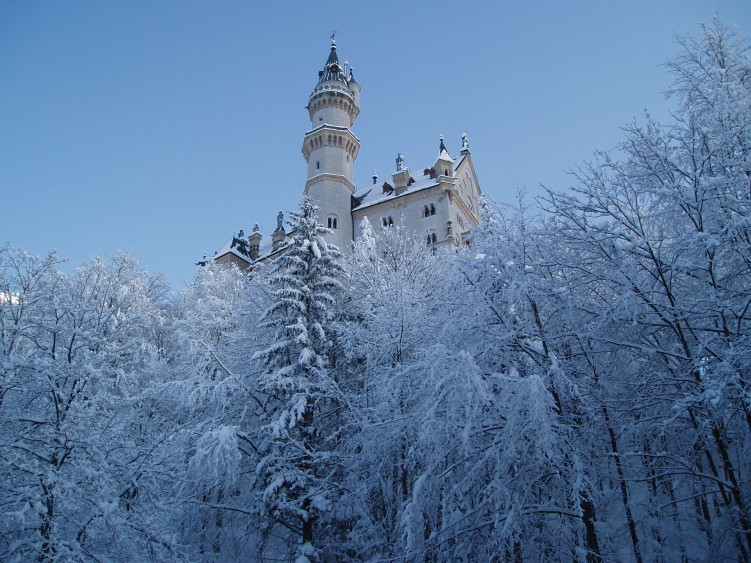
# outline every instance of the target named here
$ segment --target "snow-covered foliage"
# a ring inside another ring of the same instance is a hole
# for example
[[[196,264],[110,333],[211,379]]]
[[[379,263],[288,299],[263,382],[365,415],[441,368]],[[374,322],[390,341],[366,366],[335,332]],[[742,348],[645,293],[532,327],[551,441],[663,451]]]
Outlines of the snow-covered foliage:
[[[163,280],[146,275],[127,253],[108,260],[95,258],[68,276],[60,271],[54,254],[42,259],[7,246],[0,251],[0,294],[12,298],[0,300],[0,327],[2,339],[2,382],[0,412],[0,495],[2,508],[0,554],[4,560],[128,560],[133,556],[176,557],[170,536],[162,525],[161,507],[153,502],[167,482],[156,466],[160,458],[152,451],[160,429],[149,427],[149,414],[142,399],[151,379],[161,367],[159,348],[166,290]]]
[[[295,235],[290,249],[276,260],[269,281],[272,288],[272,303],[261,318],[261,326],[274,330],[274,339],[270,346],[255,353],[252,358],[264,367],[259,382],[261,388],[270,398],[263,429],[266,433],[256,471],[260,495],[256,508],[264,522],[264,535],[288,539],[290,545],[287,551],[309,561],[315,560],[322,545],[333,540],[328,514],[342,492],[337,483],[341,467],[337,461],[336,444],[339,435],[338,420],[342,406],[333,356],[338,294],[342,293],[340,255],[338,248],[328,245],[323,236],[329,231],[318,224],[317,207],[306,196],[298,213],[293,213],[290,225]]]
[[[751,66],[748,43],[717,21],[694,39],[680,40],[681,54],[666,66],[676,79],[668,97],[675,102],[670,123],[633,122],[616,153],[603,152],[577,170],[572,191],[546,194],[542,206],[482,204],[482,220],[469,245],[456,252],[427,251],[423,239],[397,226],[375,230],[365,218],[348,257],[326,243],[312,200],[305,199],[290,223],[295,240],[276,261],[246,273],[225,265],[204,267],[190,286],[169,300],[162,280],[144,273],[130,255],[90,261],[66,275],[54,255],[42,258],[6,246],[0,252],[0,557],[10,561],[478,561],[751,561]]]

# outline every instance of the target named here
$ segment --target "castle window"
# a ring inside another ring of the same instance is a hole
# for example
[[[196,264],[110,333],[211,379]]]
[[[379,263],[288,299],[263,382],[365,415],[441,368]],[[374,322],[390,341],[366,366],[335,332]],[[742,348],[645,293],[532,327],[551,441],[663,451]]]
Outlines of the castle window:
[[[327,225],[329,229],[336,229],[338,228],[337,221],[337,217],[333,216],[329,216],[327,221]]]
[[[436,211],[434,204],[431,203],[429,209],[429,214],[431,215],[435,215]]]
[[[437,237],[436,233],[429,233],[426,238],[427,238],[427,245],[434,244],[437,242]]]
[[[390,216],[386,217],[382,217],[382,223],[383,227],[390,227],[394,225],[393,218]]]
[[[320,163],[318,160],[316,163],[316,169],[320,169]]]

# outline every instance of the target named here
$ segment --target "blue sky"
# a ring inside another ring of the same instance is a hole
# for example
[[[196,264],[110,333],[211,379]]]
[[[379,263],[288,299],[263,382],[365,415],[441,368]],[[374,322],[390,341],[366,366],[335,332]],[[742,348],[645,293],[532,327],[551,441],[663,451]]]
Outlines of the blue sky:
[[[465,129],[482,189],[497,201],[512,201],[518,185],[538,194],[540,185],[563,190],[572,182],[567,172],[599,149],[611,148],[623,138],[620,128],[648,110],[659,119],[668,119],[664,93],[671,81],[661,63],[679,53],[674,35],[694,34],[717,14],[744,34],[751,35],[751,4],[748,0],[696,1],[442,2],[291,2],[187,1],[67,2],[6,0],[0,4],[0,245],[6,241],[40,254],[55,248],[72,266],[93,256],[130,249],[150,271],[164,271],[176,289],[192,278],[196,260],[219,249],[233,233],[259,223],[265,235],[273,231],[277,211],[296,208],[303,191],[306,169],[300,150],[304,133],[310,126],[305,105],[328,54],[329,36],[336,29],[339,58],[350,62],[362,87],[361,113],[353,129],[363,144],[356,165],[356,184],[368,184],[374,167],[382,178],[393,172],[397,152],[405,154],[407,166],[420,170],[435,160],[440,134],[455,157]]]

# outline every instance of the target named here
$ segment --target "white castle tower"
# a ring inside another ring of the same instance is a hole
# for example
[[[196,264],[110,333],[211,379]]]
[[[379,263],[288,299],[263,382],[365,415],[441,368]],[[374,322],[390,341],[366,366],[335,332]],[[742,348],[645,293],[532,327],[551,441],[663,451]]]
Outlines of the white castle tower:
[[[353,239],[352,196],[356,189],[353,180],[353,167],[361,144],[350,130],[359,112],[360,85],[355,81],[352,70],[341,66],[337,57],[336,44],[332,37],[331,50],[323,70],[319,72],[319,81],[310,96],[307,108],[309,112],[312,129],[305,134],[302,152],[308,166],[305,194],[311,196],[319,207],[319,222],[332,230],[334,234],[327,236],[327,241],[346,251]]]
[[[367,217],[371,225],[384,229],[400,225],[410,232],[423,237],[427,248],[435,251],[442,247],[453,249],[471,241],[471,229],[479,223],[479,203],[482,195],[472,161],[466,132],[462,137],[460,156],[455,159],[451,157],[442,136],[436,160],[421,171],[417,169],[410,170],[402,153],[397,156],[395,171],[380,182],[374,170],[371,183],[356,188],[353,179],[353,169],[361,143],[350,130],[360,111],[360,87],[347,63],[339,64],[335,42],[332,37],[331,50],[315,87],[310,95],[307,107],[312,128],[305,134],[302,153],[307,163],[306,194],[315,200],[319,208],[318,221],[333,232],[325,238],[345,253],[350,252],[355,228]],[[291,241],[283,226],[283,216],[280,211],[270,242],[264,241],[259,226],[246,238],[243,229],[238,236],[233,235],[223,248],[210,259],[205,256],[198,265],[232,263],[243,269],[251,268],[255,263],[271,261],[289,250]]]

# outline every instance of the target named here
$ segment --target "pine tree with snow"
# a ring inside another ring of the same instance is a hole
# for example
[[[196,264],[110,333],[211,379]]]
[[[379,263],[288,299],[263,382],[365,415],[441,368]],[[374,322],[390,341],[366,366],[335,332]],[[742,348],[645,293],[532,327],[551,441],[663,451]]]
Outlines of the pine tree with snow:
[[[289,551],[296,549],[297,561],[316,560],[321,526],[339,493],[336,485],[338,466],[333,458],[334,444],[337,432],[335,413],[339,411],[337,386],[331,376],[336,297],[342,286],[338,278],[342,272],[339,249],[326,243],[324,236],[329,231],[317,223],[317,206],[307,197],[302,200],[300,211],[292,214],[293,243],[289,251],[277,259],[270,281],[275,300],[262,317],[262,326],[276,330],[274,344],[252,356],[265,368],[260,381],[265,391],[271,396],[264,455],[257,467],[258,483],[265,513],[267,537],[286,537]]]

